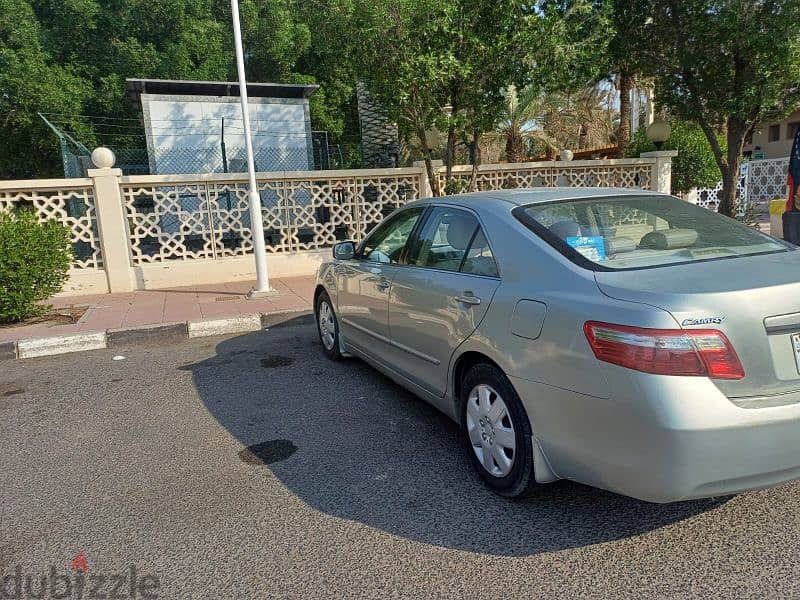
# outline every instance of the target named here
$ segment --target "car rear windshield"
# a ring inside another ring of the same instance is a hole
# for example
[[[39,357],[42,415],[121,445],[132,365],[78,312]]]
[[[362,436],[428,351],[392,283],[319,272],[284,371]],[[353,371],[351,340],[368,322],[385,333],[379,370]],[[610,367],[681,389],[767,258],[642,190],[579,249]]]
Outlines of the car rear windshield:
[[[516,217],[570,259],[583,266],[597,270],[613,270],[636,269],[768,253],[792,251],[793,246],[764,234],[737,221],[671,196],[634,195],[557,201],[520,206],[513,211]]]

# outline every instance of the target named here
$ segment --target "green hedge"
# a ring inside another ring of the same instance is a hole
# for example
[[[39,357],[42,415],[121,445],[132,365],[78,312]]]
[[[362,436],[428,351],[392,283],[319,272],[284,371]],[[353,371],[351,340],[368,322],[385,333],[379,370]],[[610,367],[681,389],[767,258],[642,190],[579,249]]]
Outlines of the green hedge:
[[[666,150],[678,150],[678,156],[673,159],[672,168],[672,193],[684,193],[695,187],[711,187],[717,184],[722,178],[710,145],[703,131],[695,124],[674,119],[670,122],[671,128],[671,135],[661,149]],[[646,136],[646,128],[642,127],[637,130],[625,154],[630,157],[638,157],[641,152],[651,151],[655,150],[655,146]],[[724,152],[725,144],[724,137],[719,136],[719,140]]]
[[[41,314],[51,307],[40,303],[60,291],[67,278],[72,259],[69,230],[60,223],[53,221],[39,223],[34,213],[29,210],[20,210],[13,213],[0,213],[0,323],[15,322]]]

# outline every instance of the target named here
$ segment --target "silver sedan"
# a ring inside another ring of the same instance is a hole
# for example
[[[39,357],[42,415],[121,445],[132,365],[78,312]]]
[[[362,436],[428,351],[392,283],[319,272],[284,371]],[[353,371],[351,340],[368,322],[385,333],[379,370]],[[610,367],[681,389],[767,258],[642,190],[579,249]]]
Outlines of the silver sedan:
[[[413,202],[395,211],[359,244],[344,241],[333,248],[334,259],[319,267],[314,310],[324,351],[331,359],[357,355],[461,424],[469,458],[487,486],[511,498],[563,477],[657,503],[742,492],[800,478],[800,254],[795,247],[729,219],[670,196],[637,190],[554,188],[477,193]]]

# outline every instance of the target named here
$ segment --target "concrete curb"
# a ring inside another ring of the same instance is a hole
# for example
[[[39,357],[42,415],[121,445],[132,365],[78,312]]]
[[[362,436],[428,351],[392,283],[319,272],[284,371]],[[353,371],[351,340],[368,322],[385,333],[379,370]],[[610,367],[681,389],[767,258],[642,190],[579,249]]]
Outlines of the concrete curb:
[[[109,348],[112,348],[127,344],[136,343],[150,343],[159,342],[166,343],[188,339],[187,326],[187,322],[181,323],[163,324],[141,327],[118,329],[109,329],[107,332],[107,344]]]
[[[22,359],[61,354],[65,353],[106,348],[106,331],[101,332],[92,332],[18,340],[17,345],[18,356]]]
[[[165,324],[148,325],[139,327],[24,339],[14,341],[0,342],[0,361],[32,358],[98,349],[117,348],[132,344],[161,344],[174,343],[194,338],[259,331],[263,329],[282,325],[296,318],[308,317],[313,313],[310,309],[293,310],[251,314],[204,321],[193,321]]]
[[[17,358],[17,345],[15,341],[9,341],[0,343],[0,361],[13,360]]]
[[[188,337],[193,338],[227,334],[232,333],[240,333],[256,331],[261,329],[261,313],[252,314],[214,320],[200,321],[191,321],[187,323],[188,329]]]

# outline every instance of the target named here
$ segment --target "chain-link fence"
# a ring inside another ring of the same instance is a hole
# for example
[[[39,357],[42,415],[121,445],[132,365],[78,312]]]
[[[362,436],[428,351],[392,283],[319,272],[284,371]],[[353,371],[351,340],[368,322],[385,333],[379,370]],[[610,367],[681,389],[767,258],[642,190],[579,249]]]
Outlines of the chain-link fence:
[[[203,148],[156,149],[151,153],[145,148],[128,148],[112,147],[117,159],[115,166],[121,169],[125,175],[213,173],[230,173],[247,172],[246,150],[242,147],[218,147]],[[260,172],[281,171],[327,170],[344,168],[344,159],[339,145],[329,144],[327,132],[313,132],[313,158],[305,147],[293,147],[262,148],[254,150],[255,169]],[[65,145],[61,147],[65,177],[70,178],[84,177],[92,166],[89,153]]]

